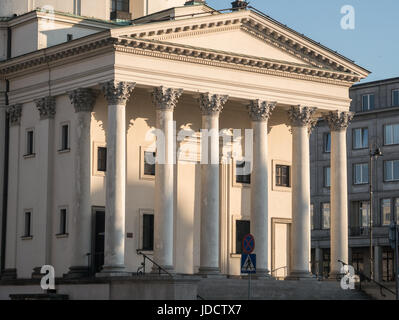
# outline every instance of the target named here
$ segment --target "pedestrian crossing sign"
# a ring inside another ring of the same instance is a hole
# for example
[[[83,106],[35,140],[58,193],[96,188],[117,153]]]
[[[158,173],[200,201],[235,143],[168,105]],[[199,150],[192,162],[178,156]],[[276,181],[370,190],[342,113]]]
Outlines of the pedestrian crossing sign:
[[[241,259],[241,273],[244,274],[255,274],[256,272],[256,254],[242,254]]]

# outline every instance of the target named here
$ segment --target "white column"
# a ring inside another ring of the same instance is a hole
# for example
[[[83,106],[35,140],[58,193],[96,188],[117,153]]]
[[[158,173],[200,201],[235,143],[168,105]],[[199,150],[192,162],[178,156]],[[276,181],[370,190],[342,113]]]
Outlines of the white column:
[[[5,269],[1,279],[15,279],[17,276],[16,253],[17,249],[17,216],[19,212],[18,189],[20,152],[20,122],[22,114],[22,104],[15,104],[17,105],[8,106],[6,110],[8,114],[10,128],[9,139],[9,157],[8,180],[7,217],[6,249],[5,256]]]
[[[253,100],[248,107],[249,114],[252,121],[253,137],[253,152],[251,182],[251,213],[250,228],[255,240],[255,248],[254,252],[257,256],[257,275],[262,276],[270,276],[269,263],[269,226],[268,203],[268,193],[269,189],[268,178],[268,120],[276,104],[275,102],[269,102],[258,100]]]
[[[202,114],[201,160],[201,213],[200,256],[200,263],[199,274],[215,274],[220,273],[220,239],[219,190],[219,115],[229,96],[205,93],[200,95],[200,107]]]
[[[98,93],[97,91],[87,88],[80,88],[69,93],[70,100],[74,107],[75,113],[75,118],[73,139],[74,155],[74,200],[72,214],[70,233],[72,246],[71,251],[71,259],[68,277],[71,278],[87,276],[89,271],[88,258],[87,254],[91,252],[91,231],[92,227],[91,194],[91,141],[90,137],[91,119],[91,115]]]
[[[37,184],[41,191],[41,196],[38,202],[38,207],[37,218],[41,220],[40,224],[46,232],[40,236],[37,240],[42,243],[44,255],[39,265],[34,266],[34,276],[40,276],[40,272],[41,266],[45,264],[50,265],[52,264],[51,254],[52,250],[53,232],[53,173],[54,145],[54,119],[56,112],[56,97],[48,96],[34,101],[40,115],[40,122],[37,128],[36,140],[37,149],[36,151],[39,165],[38,170],[38,179]]]
[[[294,279],[307,278],[311,277],[310,260],[311,227],[310,222],[310,162],[309,139],[309,133],[314,122],[313,117],[315,108],[297,106],[291,108],[288,113],[292,131],[292,214],[291,237],[291,264],[290,273],[287,279]]]
[[[340,271],[341,265],[338,260],[348,263],[348,217],[347,166],[346,131],[350,121],[353,117],[353,113],[334,111],[325,116],[331,131],[331,186],[330,190],[331,194],[331,227],[330,231],[331,249],[330,276],[333,280]]]
[[[105,249],[104,266],[99,276],[115,276],[128,275],[125,271],[125,203],[126,177],[126,105],[131,93],[135,87],[135,83],[110,81],[102,85],[103,91],[108,103],[107,151],[106,192],[105,234]]]
[[[174,238],[174,139],[174,133],[173,112],[179,98],[184,90],[161,87],[156,87],[153,93],[153,102],[156,108],[156,127],[158,130],[157,140],[155,178],[155,198],[154,221],[154,261],[160,266],[171,273],[174,268],[174,258],[173,254]],[[158,269],[154,264],[153,272],[158,273]]]

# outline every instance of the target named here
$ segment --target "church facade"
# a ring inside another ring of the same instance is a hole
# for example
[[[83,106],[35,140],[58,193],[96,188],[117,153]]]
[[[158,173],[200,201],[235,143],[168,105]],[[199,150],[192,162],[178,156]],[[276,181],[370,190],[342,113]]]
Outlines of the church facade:
[[[311,224],[309,135],[317,119],[324,117],[328,121],[331,137],[331,274],[340,272],[338,260],[348,261],[348,225],[346,129],[351,119],[349,88],[370,73],[350,60],[304,36],[253,9],[239,6],[227,11],[216,11],[201,1],[177,1],[166,8],[152,8],[144,0],[98,4],[89,11],[78,1],[63,1],[71,7],[37,9],[28,1],[12,1],[18,15],[13,16],[7,1],[0,8],[0,29],[3,49],[0,53],[0,166],[2,251],[2,279],[31,278],[45,265],[53,265],[57,277],[85,277],[89,273],[98,277],[129,276],[140,268],[144,254],[155,262],[154,272],[160,267],[171,273],[240,275],[241,239],[247,232],[255,235],[258,276],[296,279],[310,276]]]

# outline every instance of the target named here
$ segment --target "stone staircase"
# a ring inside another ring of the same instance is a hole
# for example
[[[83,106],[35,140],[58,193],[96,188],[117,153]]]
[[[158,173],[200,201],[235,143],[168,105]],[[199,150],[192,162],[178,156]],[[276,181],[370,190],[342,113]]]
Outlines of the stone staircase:
[[[283,281],[277,280],[260,280],[251,280],[251,299],[254,300],[371,300],[372,298],[362,291],[356,290],[342,290],[338,281],[328,281],[306,280],[301,281],[295,280],[287,280]],[[248,300],[248,279],[214,278],[205,278],[201,280],[198,289],[198,293],[199,297],[205,300]]]

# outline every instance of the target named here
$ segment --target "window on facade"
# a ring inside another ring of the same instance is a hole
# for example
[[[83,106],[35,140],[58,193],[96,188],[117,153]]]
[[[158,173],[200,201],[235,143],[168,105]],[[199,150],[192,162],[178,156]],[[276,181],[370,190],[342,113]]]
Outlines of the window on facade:
[[[374,108],[374,94],[367,94],[362,96],[362,111],[366,111],[373,110]]]
[[[66,208],[62,208],[61,210],[60,208],[60,221],[59,230],[59,234],[63,235],[67,234],[67,210]]]
[[[391,125],[385,125],[384,130],[384,144],[387,145],[399,144],[399,124],[393,124]]]
[[[24,237],[31,237],[31,221],[32,215],[30,211],[26,211],[25,213],[24,222]]]
[[[326,153],[330,153],[331,151],[331,134],[329,133],[325,133],[324,136],[323,141],[324,139],[323,145],[325,154]]]
[[[356,128],[358,129],[353,129],[353,149],[363,149],[368,147],[368,128]]]
[[[244,220],[236,220],[236,253],[238,254],[242,254],[242,243],[243,239],[246,235],[250,233],[250,221]]]
[[[396,220],[399,225],[399,198],[395,198],[395,203],[394,201],[395,206],[394,211],[395,209]]]
[[[393,90],[392,93],[392,105],[395,106],[399,106],[399,90]]]
[[[105,147],[98,147],[97,154],[97,171],[100,171],[105,172],[106,170],[106,164],[107,152],[107,148]]]
[[[310,216],[311,226],[311,230],[314,230],[314,204],[311,204],[310,207]]]
[[[69,125],[67,124],[65,124],[61,126],[61,150],[68,150],[69,148]]]
[[[236,183],[249,184],[251,183],[251,173],[246,172],[249,167],[250,169],[251,164],[250,162],[240,161],[242,162],[237,161],[236,164]]]
[[[34,131],[32,130],[28,130],[26,134],[26,155],[33,155],[34,153]]]
[[[369,201],[360,201],[359,205],[360,221],[361,227],[369,227],[369,226],[370,220],[369,222],[370,214],[370,205]]]
[[[394,181],[398,181],[399,179],[399,160],[392,160],[388,161],[384,161],[384,181],[389,182]]]
[[[143,214],[143,218],[142,243],[142,249],[145,250],[149,251],[153,251],[154,243],[154,215],[152,214]]]
[[[322,229],[330,229],[330,203],[323,203],[322,206]]]
[[[360,164],[355,164],[354,167],[354,184],[367,184],[369,179],[369,176],[368,163],[364,163]]]
[[[144,175],[156,176],[155,175],[155,162],[156,152],[151,152],[145,151],[144,154]]]
[[[391,222],[391,199],[382,199],[381,202],[381,213],[382,217],[381,221],[383,226],[389,225]]]
[[[73,35],[71,34],[67,34],[67,40],[68,42],[73,40]]]
[[[284,165],[276,165],[276,186],[286,187],[290,187],[290,166]]]
[[[129,0],[111,0],[111,5],[112,11],[122,11],[129,12]]]
[[[330,167],[325,167],[324,170],[324,185],[325,187],[329,187],[331,186],[330,171],[331,173]]]

